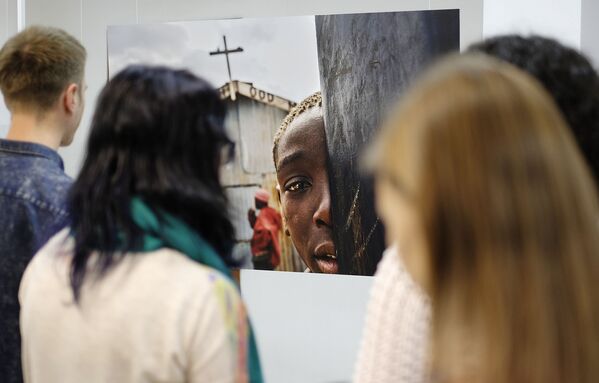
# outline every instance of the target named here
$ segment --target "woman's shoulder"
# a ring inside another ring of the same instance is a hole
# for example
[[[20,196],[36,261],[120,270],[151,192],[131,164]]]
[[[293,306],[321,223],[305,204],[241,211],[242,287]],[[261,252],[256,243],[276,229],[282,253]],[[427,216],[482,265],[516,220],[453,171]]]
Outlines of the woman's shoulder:
[[[140,279],[144,279],[146,283],[151,279],[150,286],[160,286],[158,294],[168,294],[172,297],[176,296],[189,301],[194,301],[204,304],[209,301],[217,302],[228,301],[233,304],[240,300],[239,290],[230,277],[215,269],[195,261],[179,251],[168,248],[163,248],[150,253],[143,254],[139,257],[135,256],[128,257],[132,262],[136,263],[135,268]]]
[[[142,296],[146,295],[178,297],[187,301],[203,301],[207,295],[222,295],[225,290],[229,296],[235,297],[239,294],[236,286],[229,278],[217,270],[194,261],[179,251],[168,248],[162,248],[151,252],[139,253],[127,253],[123,255],[98,279],[93,278],[92,265],[89,271],[88,281],[97,289],[110,291],[113,287],[123,290],[131,289],[134,296]],[[44,280],[48,277],[61,280],[68,278],[71,260],[73,256],[74,240],[70,234],[69,229],[64,229],[50,240],[33,258],[26,270],[24,279]],[[98,254],[93,254],[90,260],[92,263],[97,260]]]
[[[212,284],[216,282],[228,284],[234,286],[228,277],[221,272],[213,268],[200,263],[190,258],[186,255],[176,250],[168,248],[162,248],[146,254],[142,255],[147,261],[156,264],[153,266],[165,272],[175,274],[180,279],[190,280],[187,282],[196,283],[208,283]]]

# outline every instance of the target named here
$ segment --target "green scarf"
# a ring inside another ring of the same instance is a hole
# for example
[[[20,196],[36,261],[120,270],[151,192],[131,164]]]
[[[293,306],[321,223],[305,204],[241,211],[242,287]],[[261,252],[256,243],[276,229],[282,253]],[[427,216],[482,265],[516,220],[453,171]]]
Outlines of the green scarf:
[[[186,255],[193,260],[220,272],[233,282],[232,274],[223,261],[209,243],[182,221],[171,215],[163,212],[159,216],[140,198],[133,198],[131,204],[132,218],[136,225],[143,230],[144,234],[141,251],[146,252],[154,251],[165,247],[174,249]],[[262,383],[263,380],[257,348],[251,325],[248,318],[248,359],[248,374],[250,383]]]

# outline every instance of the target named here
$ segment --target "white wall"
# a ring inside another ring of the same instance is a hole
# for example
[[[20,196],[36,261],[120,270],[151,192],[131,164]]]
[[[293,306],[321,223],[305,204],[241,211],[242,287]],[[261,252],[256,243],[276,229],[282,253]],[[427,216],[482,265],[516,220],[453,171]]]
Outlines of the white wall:
[[[107,65],[106,26],[116,24],[129,24],[137,22],[136,0],[27,0],[25,21],[26,25],[41,24],[60,27],[80,39],[87,50],[88,56],[86,68],[86,79],[88,86],[86,97],[87,106],[79,130],[71,146],[59,150],[64,162],[66,172],[74,177],[77,173],[83,159],[89,124],[95,104],[96,97],[106,81]]]
[[[89,124],[96,97],[106,81],[107,64],[106,43],[106,27],[110,25],[238,17],[310,15],[317,14],[454,8],[458,7],[462,9],[461,17],[462,47],[482,37],[482,0],[403,0],[399,1],[379,0],[364,1],[358,0],[305,0],[301,1],[281,0],[231,0],[209,1],[177,0],[51,0],[26,0],[26,25],[42,24],[60,27],[81,39],[89,54],[86,77],[89,87],[87,93],[88,106],[84,115],[80,129],[72,146],[59,150],[64,160],[67,173],[75,176],[82,162]]]
[[[599,68],[599,0],[582,0],[581,50],[585,53],[592,59],[596,68]]]
[[[17,0],[0,0],[0,47],[4,45],[5,41],[17,31]],[[6,110],[1,94],[0,97],[0,137],[4,137],[6,135],[10,121],[10,117],[7,108]]]
[[[483,34],[485,38],[501,34],[511,33],[538,34],[554,38],[566,45],[579,49],[591,58],[596,68],[599,68],[599,0],[484,0],[483,15]]]
[[[555,38],[568,45],[580,49],[581,17],[581,0],[484,0],[483,25],[483,34],[485,38],[496,35],[510,33],[539,34]],[[594,21],[597,22],[597,16]]]
[[[259,349],[265,381],[271,383],[333,383],[350,382],[359,348],[369,294],[373,278],[360,276],[276,272],[252,270],[241,270],[241,286],[242,294],[252,321]]]

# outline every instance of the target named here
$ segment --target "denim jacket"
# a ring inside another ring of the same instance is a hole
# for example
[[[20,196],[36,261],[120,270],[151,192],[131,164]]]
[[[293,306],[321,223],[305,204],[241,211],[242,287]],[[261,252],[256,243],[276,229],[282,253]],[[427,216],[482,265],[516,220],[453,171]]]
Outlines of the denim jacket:
[[[8,383],[21,382],[18,290],[21,277],[30,259],[45,242],[68,224],[68,216],[66,206],[66,196],[73,181],[64,173],[62,160],[56,151],[38,144],[0,139],[0,381]]]

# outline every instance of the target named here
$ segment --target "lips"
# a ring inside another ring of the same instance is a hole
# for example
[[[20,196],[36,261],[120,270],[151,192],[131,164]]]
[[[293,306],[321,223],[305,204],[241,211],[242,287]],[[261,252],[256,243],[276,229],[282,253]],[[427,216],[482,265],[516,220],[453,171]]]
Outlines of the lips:
[[[338,266],[337,259],[334,246],[332,242],[326,242],[319,245],[315,249],[313,258],[315,262],[318,266],[321,272],[325,273],[336,274],[338,271]]]

